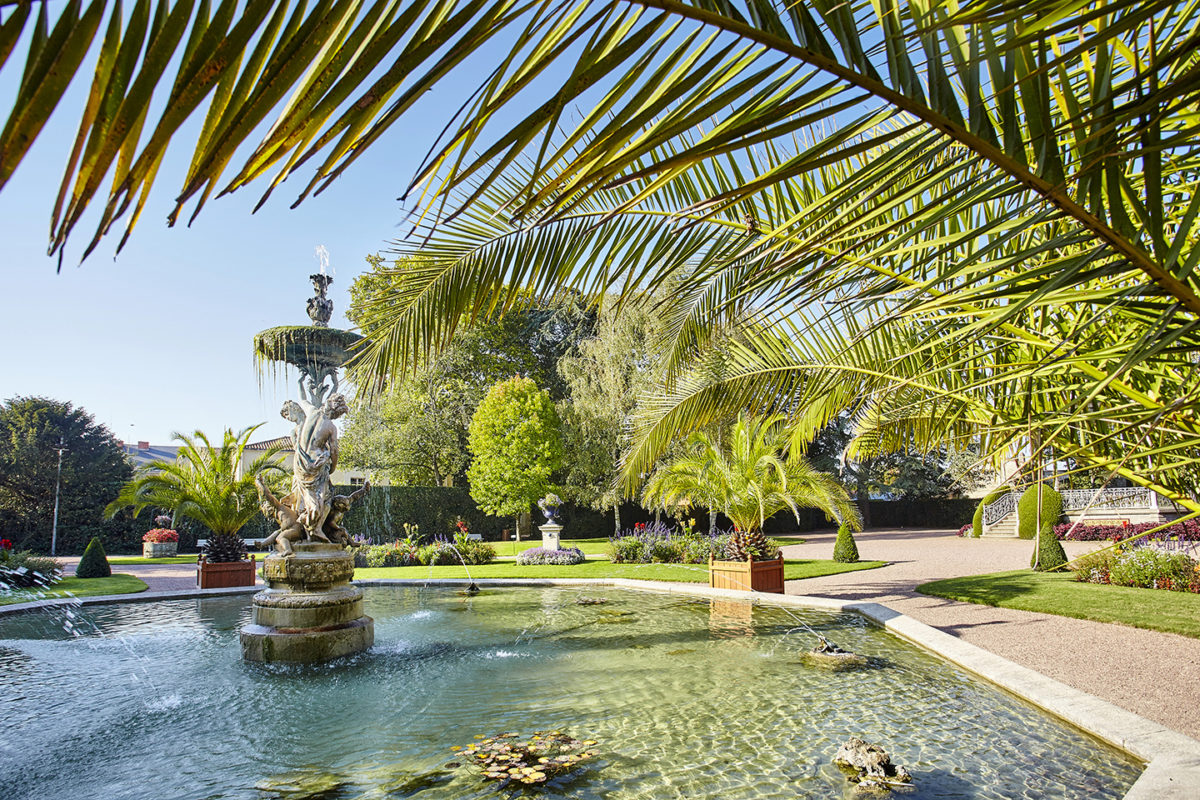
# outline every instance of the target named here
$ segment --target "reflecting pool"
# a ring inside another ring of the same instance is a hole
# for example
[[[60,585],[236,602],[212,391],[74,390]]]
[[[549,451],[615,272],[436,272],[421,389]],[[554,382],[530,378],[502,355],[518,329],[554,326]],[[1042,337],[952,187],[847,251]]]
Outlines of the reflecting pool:
[[[7,800],[225,798],[473,798],[542,796],[601,800],[842,798],[854,793],[830,758],[850,735],[881,744],[915,776],[910,798],[1120,798],[1141,772],[1137,761],[851,614],[766,607],[603,588],[489,588],[471,598],[446,588],[368,587],[367,610],[376,620],[376,644],[370,652],[324,665],[299,667],[243,663],[237,629],[248,621],[249,596],[85,607],[68,620],[61,611],[0,617],[0,785]],[[503,732],[531,733],[552,730],[596,742],[596,756],[568,775],[529,790],[485,780],[458,748]],[[832,672],[806,663],[803,655],[817,640],[801,623],[869,659],[866,668]]]

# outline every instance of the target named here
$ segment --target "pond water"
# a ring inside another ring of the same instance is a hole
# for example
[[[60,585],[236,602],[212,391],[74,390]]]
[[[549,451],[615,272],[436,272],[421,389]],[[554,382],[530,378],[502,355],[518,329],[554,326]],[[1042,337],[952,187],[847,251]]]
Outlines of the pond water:
[[[376,646],[367,653],[319,666],[295,667],[243,663],[237,631],[249,618],[249,596],[86,607],[65,628],[62,611],[0,617],[0,783],[5,800],[228,798],[474,798],[540,796],[604,800],[850,798],[854,791],[830,759],[850,735],[879,743],[914,774],[913,798],[1120,798],[1141,772],[1137,761],[855,616],[599,588],[492,588],[473,598],[443,589],[376,587],[366,589],[368,613],[376,619]],[[596,756],[573,773],[537,788],[498,788],[453,749],[489,735],[553,730],[596,742]],[[801,654],[816,642],[799,621],[871,660],[864,669],[832,672],[806,664]],[[287,793],[307,783],[324,787],[315,794]]]

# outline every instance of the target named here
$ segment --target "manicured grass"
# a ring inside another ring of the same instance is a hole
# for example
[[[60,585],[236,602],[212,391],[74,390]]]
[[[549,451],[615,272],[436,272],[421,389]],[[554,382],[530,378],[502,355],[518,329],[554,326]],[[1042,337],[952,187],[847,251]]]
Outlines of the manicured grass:
[[[1070,573],[1038,573],[1027,569],[934,581],[917,587],[917,592],[948,599],[1126,625],[1200,638],[1200,595],[1196,594],[1076,582]]]
[[[110,577],[85,579],[66,576],[41,596],[30,594],[9,598],[0,596],[0,605],[25,602],[66,596],[70,594],[79,597],[139,593],[147,589],[147,584],[134,576],[126,574],[114,574]]]
[[[171,557],[146,558],[138,557],[129,557],[125,558],[113,557],[108,558],[109,564],[115,566],[127,566],[161,564],[195,564],[197,560],[197,554],[179,555]]]
[[[646,580],[707,583],[707,565],[647,564],[613,564],[606,559],[589,558],[581,564],[568,566],[536,565],[519,566],[513,562],[497,562],[469,567],[469,577],[474,578],[624,578]],[[386,578],[393,579],[467,579],[467,570],[460,566],[427,566],[376,568],[356,568],[355,578],[361,580]],[[885,562],[869,561],[847,564],[823,560],[790,560],[785,563],[785,579],[792,580],[814,577],[883,566]]]

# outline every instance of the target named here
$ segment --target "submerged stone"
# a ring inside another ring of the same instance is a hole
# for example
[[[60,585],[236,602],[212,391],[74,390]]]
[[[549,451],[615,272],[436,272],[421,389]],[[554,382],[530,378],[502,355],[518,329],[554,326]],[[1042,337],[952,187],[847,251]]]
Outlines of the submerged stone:
[[[880,746],[868,743],[861,739],[852,737],[841,746],[833,758],[834,764],[838,766],[851,782],[857,784],[858,790],[866,792],[889,792],[893,790],[910,788],[912,777],[905,767],[893,764],[889,754]]]

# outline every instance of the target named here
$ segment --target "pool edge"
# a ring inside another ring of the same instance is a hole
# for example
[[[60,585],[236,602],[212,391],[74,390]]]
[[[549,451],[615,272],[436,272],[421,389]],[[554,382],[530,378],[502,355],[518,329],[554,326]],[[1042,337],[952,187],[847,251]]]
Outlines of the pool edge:
[[[636,590],[742,600],[764,605],[789,606],[855,613],[994,684],[1146,763],[1145,767],[1123,800],[1195,800],[1195,787],[1200,785],[1200,741],[990,652],[880,604],[801,595],[768,594],[719,589],[693,584],[625,579],[478,579],[474,583],[493,586],[571,586],[604,585]],[[0,616],[65,605],[150,602],[157,600],[195,599],[254,593],[263,586],[202,590],[198,589],[73,598],[58,598],[0,606]],[[371,579],[354,582],[361,586],[463,586],[468,580]]]

